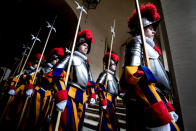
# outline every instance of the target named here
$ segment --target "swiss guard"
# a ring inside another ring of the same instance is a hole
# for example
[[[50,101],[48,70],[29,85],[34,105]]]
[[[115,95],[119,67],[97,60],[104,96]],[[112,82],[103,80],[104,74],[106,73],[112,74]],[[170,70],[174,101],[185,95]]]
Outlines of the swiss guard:
[[[25,118],[27,122],[26,121],[25,129],[32,130],[36,130],[47,129],[49,124],[50,115],[52,115],[54,103],[54,91],[53,87],[54,81],[53,82],[52,72],[53,68],[57,63],[64,55],[64,51],[63,48],[53,48],[49,54],[48,58],[47,58],[45,63],[43,64],[38,73],[38,76],[36,81],[36,85],[33,92],[30,102],[31,103],[27,109],[28,113],[27,111]]]
[[[29,75],[32,75],[35,71],[37,67],[37,65],[41,55],[40,53],[36,53],[32,59],[32,60],[27,63],[27,66],[24,70],[20,78],[19,77],[19,82],[22,81],[22,77],[24,79],[28,75],[29,80],[28,78],[29,81],[30,77]],[[10,87],[8,88],[10,89],[8,93],[8,94],[13,95],[15,95],[15,87],[16,89],[15,84],[17,80],[18,76],[18,75],[14,77],[13,82],[12,82]],[[43,62],[44,58],[44,56],[42,59]],[[17,85],[21,85],[19,84],[21,83],[17,84]]]
[[[61,60],[65,53],[63,49],[64,48],[59,47],[61,48],[53,48],[49,54],[49,59],[48,57],[47,62],[45,66],[43,68],[42,66],[41,73],[44,74],[45,74],[49,72],[50,70],[51,72],[51,70],[59,61],[60,60]]]
[[[75,50],[73,54],[73,58],[72,60],[68,83],[67,87],[65,87],[65,78],[68,65],[70,59],[70,55],[68,55],[61,60],[54,69],[53,71],[53,75],[54,79],[58,79],[57,80],[55,87],[54,85],[55,93],[56,110],[62,112],[61,117],[59,128],[59,130],[67,130],[65,131],[75,130],[77,131],[82,129],[85,114],[86,102],[95,103],[96,98],[94,86],[95,86],[95,82],[93,82],[93,80],[89,64],[89,62],[86,55],[90,52],[91,46],[94,40],[90,30],[86,29],[78,33],[77,37]],[[52,124],[55,124],[56,120],[54,119],[54,120],[55,121],[51,122],[50,130],[53,130],[55,126]]]
[[[34,70],[37,68],[37,64],[39,60],[41,55],[40,53],[36,53],[32,59],[31,64],[29,64],[27,68],[23,71],[22,75],[19,78],[19,75],[15,76],[13,79],[9,88],[8,94],[10,95],[10,99],[8,102],[8,107],[6,112],[5,123],[6,124],[10,125],[9,128],[14,129],[15,129],[18,121],[19,121],[19,117],[22,111],[23,105],[26,97],[30,97],[33,92],[33,90],[32,79]],[[32,68],[31,70],[29,67],[30,65]],[[44,57],[43,56],[42,61],[44,60]]]
[[[154,4],[149,3],[145,5],[141,5],[140,9],[146,42],[146,48],[149,59],[152,72],[148,68],[144,66],[143,59],[143,49],[141,41],[140,31],[138,17],[135,9],[127,22],[130,29],[130,34],[132,35],[133,39],[126,44],[125,51],[123,72],[121,78],[120,83],[122,91],[126,93],[127,115],[127,130],[140,131],[140,130],[163,131],[175,131],[179,129],[175,122],[178,120],[178,116],[172,106],[165,97],[171,89],[168,77],[166,72],[159,58],[161,54],[160,49],[156,45],[153,39],[156,33],[156,30],[160,21],[160,17]]]
[[[96,82],[96,83],[98,86],[96,89],[97,93],[98,92],[101,108],[99,109],[103,111],[103,114],[100,119],[102,119],[102,121],[100,121],[99,126],[101,125],[102,126],[101,129],[105,131],[118,131],[119,129],[116,113],[116,109],[115,107],[117,103],[117,97],[119,93],[118,87],[119,83],[118,80],[115,75],[116,68],[119,60],[119,56],[114,53],[111,53],[111,58],[110,63],[109,70],[107,70],[107,69],[109,62],[109,54],[110,54],[109,52],[104,55],[103,61],[105,65],[105,69],[99,76]],[[105,87],[105,84],[107,73],[108,72],[107,83],[107,87]]]

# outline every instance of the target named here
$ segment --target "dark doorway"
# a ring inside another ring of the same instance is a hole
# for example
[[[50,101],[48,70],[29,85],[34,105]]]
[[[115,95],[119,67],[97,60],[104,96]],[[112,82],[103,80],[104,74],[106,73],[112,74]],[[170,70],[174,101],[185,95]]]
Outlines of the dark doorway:
[[[57,32],[56,33],[52,32],[51,36],[49,39],[48,44],[46,50],[46,55],[53,47],[64,47],[62,48],[68,47],[73,40],[77,23],[77,17],[67,3],[63,0],[57,0],[59,1],[53,0],[14,0],[10,1],[2,1],[0,5],[0,15],[1,19],[0,24],[1,24],[0,35],[0,41],[1,45],[0,52],[0,57],[1,61],[0,66],[4,66],[13,69],[14,66],[17,66],[18,62],[16,62],[16,59],[21,59],[23,50],[22,45],[27,44],[32,45],[31,34],[36,35],[40,27],[42,28],[39,36],[41,43],[37,42],[34,49],[33,48],[33,53],[37,52],[41,52],[45,43],[49,30],[46,26],[47,26],[46,20],[47,21],[52,24],[55,17],[57,14],[57,18],[54,26]]]

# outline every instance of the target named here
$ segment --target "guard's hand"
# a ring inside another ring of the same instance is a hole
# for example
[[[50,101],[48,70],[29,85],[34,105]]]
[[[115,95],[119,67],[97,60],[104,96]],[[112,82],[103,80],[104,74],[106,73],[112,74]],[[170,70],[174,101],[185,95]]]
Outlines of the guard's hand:
[[[107,109],[107,105],[103,106],[101,106],[102,111],[103,110],[106,110]]]
[[[179,117],[174,111],[170,111],[172,112],[169,112],[169,114],[171,118],[174,122],[178,122],[177,121]]]
[[[10,89],[8,92],[8,94],[13,96],[14,94],[15,96],[15,90],[14,89]]]
[[[144,71],[138,69],[136,73],[134,73],[134,76],[139,77],[144,76]]]
[[[56,110],[62,112],[64,112],[65,106],[66,108],[67,100],[64,100],[56,104]]]
[[[90,104],[92,104],[92,105],[96,103],[95,99],[93,98],[90,99]]]
[[[33,89],[28,89],[26,92],[26,96],[30,98],[33,92]]]
[[[103,99],[101,102],[101,108],[102,110],[106,110],[107,108],[108,102],[107,104],[107,99]]]
[[[126,93],[120,93],[119,95],[122,99],[124,97]]]

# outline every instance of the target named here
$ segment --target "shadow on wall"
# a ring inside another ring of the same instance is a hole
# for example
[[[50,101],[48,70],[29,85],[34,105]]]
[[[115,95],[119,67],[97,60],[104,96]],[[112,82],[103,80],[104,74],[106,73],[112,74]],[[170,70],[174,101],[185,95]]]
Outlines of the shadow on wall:
[[[12,68],[15,62],[14,57],[21,58],[22,50],[22,44],[27,44],[32,45],[31,34],[36,35],[40,27],[42,27],[39,36],[41,43],[36,45],[33,50],[33,53],[37,51],[41,51],[45,43],[49,30],[50,29],[46,28],[47,24],[46,21],[52,23],[56,15],[58,16],[54,25],[56,29],[56,33],[53,32],[50,37],[46,50],[46,54],[52,47],[69,47],[69,45],[73,40],[77,23],[77,17],[67,3],[63,0],[47,0],[49,1],[43,0],[19,0],[11,2],[6,1],[2,1],[0,6],[0,10],[1,19],[0,24],[3,25],[0,31],[0,41],[1,45],[0,54],[0,58],[2,61],[0,66]],[[5,50],[8,51],[10,52],[5,52]]]

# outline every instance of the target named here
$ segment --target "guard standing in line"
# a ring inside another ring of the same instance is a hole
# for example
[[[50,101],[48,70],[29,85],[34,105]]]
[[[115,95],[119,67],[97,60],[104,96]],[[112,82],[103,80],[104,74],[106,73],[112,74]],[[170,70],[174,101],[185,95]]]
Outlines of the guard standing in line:
[[[119,87],[119,82],[115,75],[116,68],[119,60],[118,56],[114,53],[111,53],[111,57],[109,70],[107,71],[107,67],[109,63],[109,52],[104,55],[103,61],[105,65],[105,69],[99,76],[96,82],[96,83],[98,86],[96,89],[98,93],[101,107],[100,110],[103,110],[103,114],[100,119],[102,119],[102,124],[101,122],[102,130],[107,131],[117,131],[119,130],[118,119],[117,121],[116,111],[117,97],[119,94],[118,85]],[[106,77],[107,73],[108,72],[107,83],[107,87],[103,87],[105,86]]]
[[[130,33],[133,37],[133,39],[127,43],[125,49],[124,64],[122,76],[120,81],[121,89],[126,92],[127,116],[127,130],[141,130],[162,131],[179,130],[179,129],[175,122],[177,121],[178,117],[170,103],[167,100],[165,96],[171,89],[169,82],[168,77],[164,68],[162,64],[159,59],[161,52],[159,48],[155,45],[154,40],[155,32],[159,24],[160,20],[160,15],[158,14],[156,6],[150,3],[141,6],[140,9],[144,30],[144,34],[146,39],[146,50],[149,57],[150,64],[152,73],[148,68],[144,66],[143,59],[143,48],[142,48],[138,16],[135,9],[129,19],[128,24],[130,29]]]
[[[53,78],[57,80],[55,87],[54,85],[55,93],[55,97],[56,107],[57,111],[58,111],[62,112],[61,117],[59,128],[59,129],[66,130],[77,130],[75,131],[81,130],[83,125],[85,113],[86,103],[88,101],[93,104],[95,103],[96,98],[94,86],[95,86],[95,82],[93,82],[93,80],[90,68],[89,62],[86,56],[90,51],[91,47],[91,44],[94,42],[93,37],[90,31],[86,29],[78,33],[77,37],[75,50],[73,54],[73,59],[71,64],[71,68],[67,87],[65,87],[65,81],[66,71],[70,59],[70,55],[68,55],[60,61],[54,69],[53,72]],[[53,130],[54,126],[51,125],[55,124],[55,120],[51,124],[50,129]],[[88,94],[88,99],[87,97]]]

